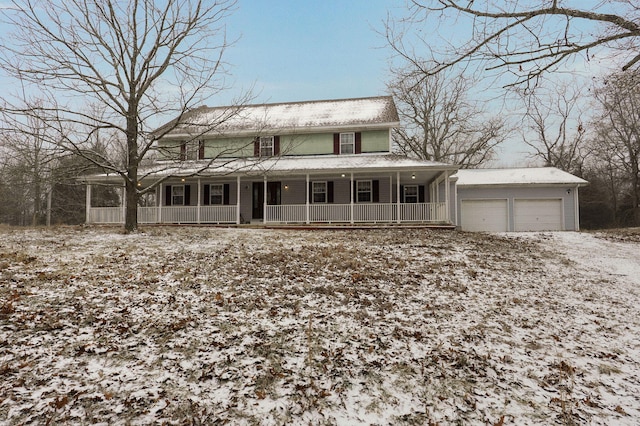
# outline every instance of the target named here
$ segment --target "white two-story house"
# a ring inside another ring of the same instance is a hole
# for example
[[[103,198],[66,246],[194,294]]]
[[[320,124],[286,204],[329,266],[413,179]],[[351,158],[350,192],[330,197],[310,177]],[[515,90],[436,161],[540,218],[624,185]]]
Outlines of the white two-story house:
[[[140,169],[140,186],[145,187],[165,178],[138,211],[139,223],[222,224],[260,223],[265,224],[368,223],[401,223],[454,224],[455,211],[454,186],[450,178],[459,168],[455,165],[412,159],[392,153],[391,130],[399,125],[398,115],[391,96],[367,98],[250,105],[241,108],[201,107],[188,112],[179,121],[160,128],[157,133],[162,135],[158,143],[158,160],[153,166]],[[87,223],[122,223],[123,207],[97,207],[91,205],[91,187],[93,183],[115,182],[117,177],[88,176]]]

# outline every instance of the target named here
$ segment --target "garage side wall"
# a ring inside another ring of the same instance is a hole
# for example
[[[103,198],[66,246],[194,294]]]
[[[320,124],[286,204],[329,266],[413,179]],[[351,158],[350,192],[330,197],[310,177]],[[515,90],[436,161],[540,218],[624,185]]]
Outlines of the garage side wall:
[[[562,200],[562,224],[563,230],[578,230],[579,226],[576,222],[576,199],[575,194],[576,188],[570,186],[556,187],[467,187],[457,186],[457,226],[462,226],[462,213],[461,204],[463,200],[507,200],[508,212],[508,231],[515,231],[515,219],[514,215],[516,200],[549,200],[558,199]]]

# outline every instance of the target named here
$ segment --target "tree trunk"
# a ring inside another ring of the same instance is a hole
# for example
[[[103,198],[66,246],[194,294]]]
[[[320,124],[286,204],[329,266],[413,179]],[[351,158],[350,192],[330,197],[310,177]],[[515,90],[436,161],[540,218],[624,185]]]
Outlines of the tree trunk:
[[[137,189],[134,181],[130,179],[126,179],[125,188],[125,197],[126,201],[125,210],[125,233],[132,233],[137,231],[138,227],[137,207],[138,201]]]
[[[126,132],[127,138],[127,177],[125,180],[126,203],[125,220],[125,232],[128,233],[136,232],[138,228],[137,208],[139,195],[137,191],[139,158],[138,157],[138,127],[137,116],[138,106],[135,101],[135,88],[133,85],[130,92],[131,99],[127,116]]]

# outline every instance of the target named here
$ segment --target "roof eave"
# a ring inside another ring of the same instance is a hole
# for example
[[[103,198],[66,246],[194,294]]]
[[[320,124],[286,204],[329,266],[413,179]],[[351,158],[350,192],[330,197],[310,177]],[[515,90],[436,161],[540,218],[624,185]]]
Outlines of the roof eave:
[[[471,189],[491,187],[492,188],[497,188],[530,187],[565,187],[569,186],[574,187],[583,187],[588,185],[587,181],[583,182],[552,182],[546,183],[544,182],[530,183],[476,183],[470,184],[458,183],[457,186],[464,189],[468,188]]]

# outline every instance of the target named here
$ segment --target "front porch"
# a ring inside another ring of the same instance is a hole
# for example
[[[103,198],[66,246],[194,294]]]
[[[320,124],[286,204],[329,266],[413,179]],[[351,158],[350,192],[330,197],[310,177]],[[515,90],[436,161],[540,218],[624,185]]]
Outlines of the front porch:
[[[184,178],[169,180],[157,186],[138,208],[138,224],[237,224],[254,223],[265,224],[417,224],[447,225],[452,223],[452,205],[449,201],[452,193],[448,170],[435,173],[351,173],[293,176],[253,176]],[[90,224],[124,224],[125,206],[111,207],[92,206],[92,185],[87,184],[86,222]]]
[[[252,222],[279,224],[297,224],[326,223],[330,224],[345,223],[421,223],[444,224],[449,223],[447,212],[447,202],[435,203],[399,203],[316,205],[267,205],[263,219],[244,220],[238,217],[239,206],[198,206],[176,207],[172,206],[138,207],[138,222],[142,224],[238,224]],[[88,207],[87,224],[124,224],[124,207]]]

